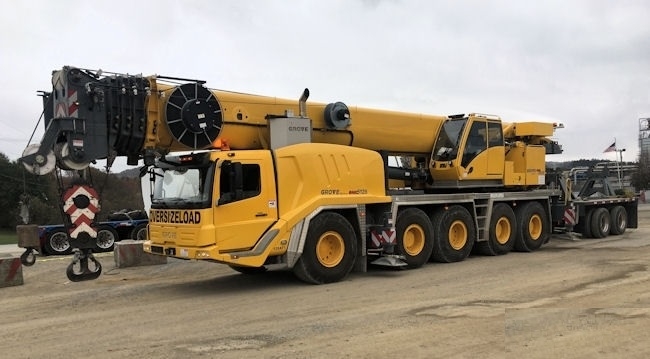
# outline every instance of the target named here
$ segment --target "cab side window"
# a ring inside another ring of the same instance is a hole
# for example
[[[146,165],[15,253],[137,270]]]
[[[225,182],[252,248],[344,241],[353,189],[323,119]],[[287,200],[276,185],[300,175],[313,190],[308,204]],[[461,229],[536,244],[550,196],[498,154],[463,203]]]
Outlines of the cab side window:
[[[499,146],[504,146],[503,137],[503,133],[502,124],[494,122],[488,122],[488,148]]]
[[[261,186],[260,169],[259,165],[255,164],[245,164],[242,166],[243,174],[243,198],[249,198],[257,196],[261,193]]]
[[[486,142],[485,138],[486,126],[485,122],[474,122],[471,127],[465,146],[465,148],[461,162],[461,166],[466,167],[478,154],[486,149]]]
[[[220,175],[220,197],[219,204],[224,204],[241,200],[258,196],[261,192],[261,181],[260,166],[256,164],[241,164],[241,178],[238,178],[237,172],[223,169]]]

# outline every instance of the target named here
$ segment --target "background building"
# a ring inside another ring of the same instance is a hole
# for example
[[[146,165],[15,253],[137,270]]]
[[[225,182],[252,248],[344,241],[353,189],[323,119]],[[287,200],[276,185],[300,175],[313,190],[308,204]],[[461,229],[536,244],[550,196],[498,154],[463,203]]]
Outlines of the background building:
[[[650,158],[650,118],[639,118],[639,154],[640,158]]]

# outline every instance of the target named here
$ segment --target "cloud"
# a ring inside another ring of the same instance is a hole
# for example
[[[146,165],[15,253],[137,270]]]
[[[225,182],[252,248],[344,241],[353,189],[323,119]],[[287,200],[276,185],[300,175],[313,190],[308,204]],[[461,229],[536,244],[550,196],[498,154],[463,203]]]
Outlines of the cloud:
[[[314,102],[343,101],[351,105],[436,114],[479,112],[501,115],[506,121],[537,120],[565,122],[566,128],[556,134],[566,152],[553,160],[603,157],[602,150],[615,136],[619,144],[626,147],[625,160],[635,160],[637,153],[638,117],[650,117],[650,27],[644,25],[650,17],[650,4],[643,1],[547,1],[543,2],[491,1],[300,1],[217,2],[209,1],[64,1],[8,2],[0,16],[0,45],[5,55],[0,58],[0,70],[4,85],[0,91],[0,106],[3,110],[0,150],[13,159],[19,156],[42,109],[35,91],[50,88],[50,71],[68,65],[128,73],[160,74],[206,80],[210,87],[282,97],[297,98],[305,86],[310,88]]]

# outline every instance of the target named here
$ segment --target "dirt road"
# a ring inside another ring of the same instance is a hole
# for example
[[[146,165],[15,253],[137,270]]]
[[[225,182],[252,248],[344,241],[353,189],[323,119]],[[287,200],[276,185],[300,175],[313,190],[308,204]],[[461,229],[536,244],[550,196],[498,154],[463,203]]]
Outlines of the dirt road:
[[[25,285],[0,289],[0,357],[15,358],[181,358],[196,357],[243,358],[648,358],[650,354],[650,211],[640,211],[641,228],[601,240],[572,241],[556,238],[535,254],[513,253],[500,257],[474,256],[463,262],[452,264],[429,264],[419,270],[405,271],[372,270],[364,274],[354,274],[341,283],[320,286],[304,285],[287,272],[272,272],[254,276],[239,274],[222,265],[172,260],[167,265],[113,270],[112,253],[101,256],[105,271],[97,281],[70,283],[64,274],[69,258],[40,258],[34,267],[24,268]]]

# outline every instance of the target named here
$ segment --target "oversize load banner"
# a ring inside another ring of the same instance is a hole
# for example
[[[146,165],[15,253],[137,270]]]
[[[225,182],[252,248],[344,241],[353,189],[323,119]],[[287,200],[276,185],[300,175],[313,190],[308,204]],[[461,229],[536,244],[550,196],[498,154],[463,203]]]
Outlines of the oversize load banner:
[[[200,223],[201,219],[201,215],[200,211],[176,210],[151,210],[149,220],[154,223],[184,224],[196,224]]]

